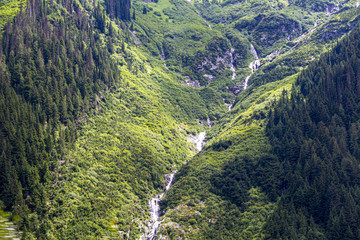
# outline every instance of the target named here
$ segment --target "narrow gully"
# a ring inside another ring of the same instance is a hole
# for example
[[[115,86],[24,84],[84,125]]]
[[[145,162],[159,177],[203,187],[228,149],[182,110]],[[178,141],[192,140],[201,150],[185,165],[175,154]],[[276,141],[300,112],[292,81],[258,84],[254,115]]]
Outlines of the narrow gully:
[[[160,206],[161,201],[166,192],[170,189],[173,183],[175,178],[176,170],[175,170],[170,174],[165,174],[165,180],[166,184],[165,188],[163,192],[155,196],[151,199],[149,201],[149,207],[151,218],[148,225],[149,228],[145,230],[145,234],[141,235],[140,240],[153,240],[157,239],[157,234],[163,220],[164,219],[160,220],[162,213]],[[197,151],[200,152],[205,145],[206,139],[206,132],[204,131],[195,136],[191,141],[192,141]],[[209,118],[207,122],[209,122]],[[160,238],[161,240],[161,235]]]

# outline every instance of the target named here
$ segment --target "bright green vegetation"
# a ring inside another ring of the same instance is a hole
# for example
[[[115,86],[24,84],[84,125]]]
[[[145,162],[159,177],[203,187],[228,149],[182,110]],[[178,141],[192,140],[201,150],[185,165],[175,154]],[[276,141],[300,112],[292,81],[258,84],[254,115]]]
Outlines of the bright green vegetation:
[[[174,185],[167,195],[164,205],[168,210],[165,216],[166,222],[161,233],[172,238],[179,236],[194,239],[215,239],[223,237],[227,239],[239,239],[260,238],[264,236],[263,227],[267,219],[274,210],[276,197],[271,195],[265,195],[259,186],[276,184],[276,176],[269,176],[267,172],[269,167],[277,168],[271,165],[274,157],[271,153],[271,146],[266,137],[264,128],[265,118],[273,101],[281,96],[283,90],[289,90],[297,77],[293,76],[284,80],[264,85],[256,91],[249,90],[242,92],[239,96],[240,101],[233,110],[223,117],[221,121],[210,130],[209,134],[211,138],[204,150],[193,158],[188,164],[184,166],[178,174]],[[192,230],[188,231],[190,225]]]
[[[105,236],[110,237],[121,237],[131,229],[130,238],[137,238],[140,231],[141,222],[147,219],[147,203],[150,195],[156,194],[155,190],[163,186],[164,174],[171,172],[173,168],[188,160],[193,154],[189,149],[186,137],[190,131],[196,131],[198,126],[187,125],[188,120],[207,113],[201,111],[197,112],[195,103],[200,105],[199,109],[206,109],[206,105],[197,90],[181,86],[172,75],[169,79],[161,66],[155,61],[147,64],[145,73],[139,72],[136,76],[128,71],[126,67],[121,68],[122,76],[126,76],[117,91],[105,94],[105,101],[99,104],[102,114],[88,118],[88,123],[81,127],[80,135],[73,149],[67,153],[63,163],[58,167],[59,175],[53,191],[60,191],[53,200],[49,214],[53,223],[51,230],[51,236],[58,238],[84,238]],[[182,96],[171,95],[167,88],[174,88],[174,92],[183,92]],[[136,54],[137,49],[129,49],[132,54]],[[186,109],[192,109],[193,112],[186,113]],[[74,219],[82,219],[86,224]],[[168,99],[180,104],[173,104]]]
[[[332,17],[329,21],[319,20],[317,27],[313,27],[310,31],[291,41],[281,48],[280,54],[277,58],[269,57],[265,58],[263,62],[264,64],[260,70],[256,72],[250,80],[251,85],[252,84],[260,85],[266,82],[274,81],[293,74],[299,71],[315,59],[322,53],[332,47],[337,39],[341,38],[345,34],[351,31],[356,25],[359,19],[360,9],[357,8],[346,9]]]
[[[0,29],[4,29],[3,28],[8,21],[12,20],[13,17],[17,14],[18,14],[21,8],[22,5],[24,9],[25,5],[26,7],[26,0],[2,0],[0,3]]]
[[[187,134],[199,132],[203,129],[196,123],[196,119],[217,118],[227,111],[221,95],[212,88],[196,89],[181,85],[183,76],[167,70],[159,59],[153,58],[148,48],[135,46],[130,39],[130,23],[109,20],[100,4],[93,8],[90,2],[69,1],[61,4],[53,2],[51,7],[41,2],[29,7],[34,10],[30,15],[24,11],[5,30],[2,37],[0,73],[1,93],[0,97],[1,115],[1,142],[1,200],[7,210],[12,210],[12,219],[19,219],[18,223],[24,231],[23,237],[30,239],[59,239],[121,237],[125,234],[134,239],[139,236],[141,221],[147,218],[147,201],[163,184],[163,176],[193,155],[186,140]],[[79,10],[88,8],[96,27],[87,24],[88,12]],[[77,14],[68,14],[72,8]],[[43,28],[37,29],[37,24],[42,24]],[[41,17],[33,18],[34,14]]]
[[[0,238],[4,239],[7,238],[13,238],[11,239],[18,238],[19,236],[19,234],[16,229],[17,227],[9,220],[11,216],[12,215],[8,213],[1,210],[0,211]]]
[[[165,213],[159,234],[170,239],[300,239],[358,239],[358,141],[359,134],[357,96],[359,88],[358,33],[351,33],[357,26],[360,8],[353,7],[356,1],[339,1],[339,11],[335,10],[338,1],[206,1],[160,0],[156,3],[139,1],[128,2],[104,1],[50,0],[46,1],[30,1],[20,14],[21,1],[1,1],[0,6],[0,27],[4,26],[0,41],[0,207],[13,212],[8,217],[19,225],[25,239],[91,239],[112,238],[139,239],[149,218],[148,200],[164,187],[164,174],[177,169],[176,181],[161,203]],[[207,130],[207,146],[196,155],[186,137],[203,131]],[[243,91],[243,81],[250,73],[249,63],[254,60],[251,43],[260,56],[261,66],[250,78],[248,88]],[[200,126],[197,122],[209,119],[216,124],[211,128]],[[335,52],[316,60],[333,47]],[[223,101],[234,104],[230,112]]]
[[[291,51],[287,52],[266,64],[256,73],[255,84],[237,96],[234,109],[222,118],[209,133],[210,139],[204,151],[195,156],[179,173],[173,188],[168,193],[164,205],[168,210],[165,219],[166,223],[162,229],[162,234],[172,238],[180,237],[194,239],[261,239],[265,238],[276,239],[332,239],[357,239],[358,228],[354,222],[358,221],[357,205],[358,187],[352,182],[357,180],[357,167],[350,167],[358,161],[354,145],[358,119],[355,98],[358,81],[355,60],[358,56],[357,33],[350,34],[352,38],[344,40],[335,50],[337,55],[326,54],[316,66],[302,73],[298,80],[298,73],[279,81],[283,76],[295,73],[309,62],[304,56],[317,56],[339,36],[325,29],[340,28],[343,33],[349,31],[357,24],[358,10],[353,8],[339,14],[330,21],[309,34],[311,40],[301,42]],[[291,70],[285,74],[277,69],[278,74],[274,76],[275,71],[266,73],[272,66],[281,67],[282,63]],[[336,156],[323,149],[334,149],[334,142],[342,142],[343,151],[337,148]],[[302,90],[289,100],[296,79]],[[347,206],[335,206],[336,198],[341,196],[348,202]],[[339,157],[339,151],[344,152],[343,159],[340,164],[335,156]],[[335,137],[336,126],[345,127]],[[253,199],[254,188],[262,197]],[[290,59],[298,62],[295,69],[291,65]],[[274,105],[273,100],[281,96],[280,103]],[[259,211],[252,210],[249,215],[250,206],[257,206]],[[351,219],[345,218],[345,212],[351,212]],[[331,189],[339,189],[335,195],[330,194]],[[349,143],[343,137],[353,135]],[[326,61],[329,57],[331,63],[340,65],[332,66]],[[319,78],[316,83],[311,82],[313,78]],[[276,121],[277,128],[270,128]],[[302,94],[306,95],[306,100],[301,99]],[[320,122],[324,115],[327,121]],[[317,165],[316,172],[310,170]],[[334,188],[326,187],[330,182]],[[343,74],[343,80],[336,74]],[[300,105],[294,107],[294,100]],[[341,117],[331,115],[332,111]],[[336,83],[332,83],[330,79],[336,79]],[[311,101],[307,106],[303,106],[307,101]],[[349,49],[355,49],[350,55]],[[327,168],[327,163],[334,168]],[[342,104],[348,105],[344,110]],[[326,122],[330,125],[322,127]],[[317,140],[313,137],[322,138]]]
[[[254,46],[261,59],[262,68],[250,78],[249,83],[259,85],[272,81],[277,81],[298,72],[319,56],[323,52],[328,50],[336,40],[352,30],[357,23],[360,9],[355,6],[356,1],[315,1],[317,3],[301,1],[294,1],[290,3],[286,1],[210,1],[194,1],[194,5],[198,8],[202,16],[214,26],[221,26],[222,31],[226,33],[230,31],[240,37],[248,39]],[[240,79],[245,79],[247,66],[237,66]],[[327,8],[331,14],[326,13]],[[335,8],[339,3],[339,9]]]

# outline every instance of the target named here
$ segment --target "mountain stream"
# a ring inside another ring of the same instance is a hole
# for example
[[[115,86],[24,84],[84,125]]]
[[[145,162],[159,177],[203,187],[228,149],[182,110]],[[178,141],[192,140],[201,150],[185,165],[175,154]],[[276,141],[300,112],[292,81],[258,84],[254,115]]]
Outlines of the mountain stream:
[[[251,52],[252,52],[254,57],[256,60],[251,62],[249,65],[250,70],[251,68],[251,73],[247,76],[244,82],[244,86],[243,89],[245,90],[248,86],[248,80],[249,80],[251,76],[254,72],[256,70],[260,67],[261,63],[259,59],[259,57],[254,46],[251,43]]]
[[[163,219],[159,219],[163,213],[161,210],[160,205],[162,199],[164,195],[171,187],[174,181],[175,177],[176,169],[170,174],[165,174],[165,178],[166,186],[162,193],[156,195],[151,199],[149,201],[149,207],[151,218],[148,224],[148,228],[144,235],[140,236],[140,240],[153,240],[157,239],[157,234]],[[200,152],[205,145],[206,135],[205,131],[193,136],[189,135],[188,141],[193,143],[194,147],[195,147],[197,152]],[[209,118],[206,123],[211,127],[211,122]],[[161,234],[158,239],[162,239]]]
[[[151,220],[149,223],[149,230],[145,237],[143,234],[140,239],[152,240],[156,240],[158,230],[163,220],[159,220],[162,214],[162,212],[160,208],[160,204],[161,200],[164,195],[170,188],[174,180],[176,171],[174,171],[170,174],[166,174],[165,176],[166,180],[166,186],[163,192],[157,195],[153,198],[149,200],[149,206],[151,218]]]

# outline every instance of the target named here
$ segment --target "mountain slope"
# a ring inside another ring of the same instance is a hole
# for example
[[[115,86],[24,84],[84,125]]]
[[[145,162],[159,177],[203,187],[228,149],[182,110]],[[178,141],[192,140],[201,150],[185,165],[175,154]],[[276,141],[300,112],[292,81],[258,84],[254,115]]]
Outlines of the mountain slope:
[[[359,10],[353,1],[320,1],[316,3],[301,1],[254,1],[194,2],[166,0],[156,2],[121,1],[125,8],[112,1],[77,1],[73,0],[45,1],[33,0],[22,6],[19,1],[1,2],[1,24],[12,18],[4,27],[1,37],[0,56],[0,140],[0,207],[12,212],[11,218],[19,225],[25,239],[88,239],[111,238],[137,239],[146,232],[150,221],[148,200],[164,188],[164,174],[179,169],[173,188],[168,191],[161,203],[165,212],[159,233],[164,238],[214,239],[285,238],[357,238],[357,223],[357,132],[358,47],[356,26],[359,19]],[[193,143],[187,141],[203,130],[207,132],[207,145],[198,155]],[[348,32],[347,37],[330,53],[315,61]],[[324,181],[334,187],[324,192],[319,191]],[[313,196],[310,206],[304,199]],[[325,161],[331,161],[333,169],[326,166]],[[348,205],[337,204],[342,198]],[[313,135],[308,135],[308,127],[314,131]],[[318,206],[328,206],[329,212]],[[247,89],[245,79],[250,81]]]
[[[164,202],[166,223],[161,233],[171,239],[176,237],[196,239],[249,239],[253,238],[268,239],[358,239],[358,234],[358,169],[359,159],[357,154],[358,94],[359,27],[336,45],[330,52],[323,55],[320,59],[298,75],[244,91],[239,95],[234,110],[211,130],[213,138],[208,142],[207,147],[183,168]],[[273,104],[274,97],[279,99]]]

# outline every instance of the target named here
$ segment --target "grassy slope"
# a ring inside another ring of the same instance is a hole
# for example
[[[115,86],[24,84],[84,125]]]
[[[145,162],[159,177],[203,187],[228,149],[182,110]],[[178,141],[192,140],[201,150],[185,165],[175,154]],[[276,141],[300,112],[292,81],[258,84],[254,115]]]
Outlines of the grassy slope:
[[[53,191],[59,191],[52,203],[50,214],[53,224],[51,234],[57,238],[61,238],[65,236],[90,237],[109,236],[118,237],[132,229],[130,233],[131,239],[138,237],[138,229],[140,225],[148,216],[147,201],[150,196],[156,193],[158,188],[162,186],[164,174],[172,171],[173,167],[187,160],[192,155],[186,139],[188,133],[200,130],[194,119],[207,114],[205,110],[207,104],[200,97],[198,90],[181,86],[174,76],[166,71],[156,59],[151,62],[141,62],[152,57],[142,55],[141,50],[131,47],[130,52],[145,66],[144,72],[131,73],[126,66],[122,67],[123,82],[115,93],[107,93],[105,102],[101,103],[101,114],[90,117],[87,123],[82,127],[81,134],[77,142],[59,169],[59,182]],[[84,222],[73,221],[81,218]],[[192,113],[186,110],[192,108]],[[183,94],[177,96],[178,91]]]
[[[176,1],[160,0],[158,4],[135,2],[137,20],[133,26],[144,46],[127,48],[135,63],[131,68],[120,55],[114,54],[114,59],[118,59],[126,65],[122,67],[122,82],[117,91],[106,94],[105,101],[100,103],[101,111],[93,113],[82,127],[78,141],[60,163],[57,176],[52,190],[53,198],[49,203],[48,232],[49,239],[57,238],[66,239],[81,238],[120,237],[130,230],[130,239],[138,238],[141,221],[148,218],[147,200],[161,186],[164,173],[170,172],[174,164],[178,164],[188,159],[192,154],[185,139],[186,134],[201,131],[194,119],[205,119],[211,114],[217,113],[224,114],[227,108],[222,103],[222,96],[214,92],[215,98],[205,98],[206,94],[200,94],[203,90],[180,86],[183,76],[173,72],[181,72],[182,66],[176,66],[179,59],[171,58],[168,63],[170,71],[165,69],[159,56],[165,32],[173,35],[172,44],[178,47],[174,53],[192,54],[203,47],[213,37],[222,35],[225,27],[221,26],[212,26],[216,29],[212,32],[192,6],[184,1]],[[211,187],[209,178],[214,174],[222,171],[222,165],[242,156],[249,155],[254,158],[270,148],[263,130],[264,115],[268,109],[269,103],[279,95],[283,89],[290,89],[294,76],[256,88],[250,88],[239,95],[234,110],[226,114],[218,124],[209,132],[210,140],[207,148],[181,170],[174,188],[168,193],[166,220],[162,234],[170,236],[182,235],[192,238],[205,238],[214,237],[216,232],[223,232],[224,236],[237,238],[261,237],[261,228],[274,206],[262,192],[260,188],[252,188],[249,192],[251,197],[242,212],[227,201],[209,191]],[[227,149],[216,151],[210,147],[229,139],[234,143]],[[144,5],[150,8],[148,14],[141,14]],[[7,13],[11,6],[19,6],[17,2],[12,2],[6,9]],[[201,36],[199,40],[192,40],[192,36]],[[234,222],[233,226],[226,226],[226,222]]]
[[[48,229],[47,233],[50,239],[60,239],[113,237],[118,238],[128,234],[130,239],[137,239],[144,229],[142,227],[146,219],[149,219],[148,199],[162,188],[164,181],[164,174],[171,172],[174,167],[179,166],[193,155],[192,148],[186,140],[188,134],[202,131],[202,127],[196,123],[196,119],[206,119],[211,112],[225,112],[227,107],[223,105],[221,96],[216,93],[210,99],[203,93],[204,89],[194,89],[180,84],[182,76],[166,69],[159,57],[154,57],[150,46],[126,45],[126,59],[119,53],[121,45],[115,45],[113,59],[121,63],[121,83],[115,92],[107,92],[99,102],[98,106],[81,127],[78,140],[60,162],[56,170],[57,174],[51,194],[53,196],[49,204]],[[135,25],[138,29],[137,22],[144,23],[149,14],[143,17],[138,15]],[[132,65],[128,64],[128,59],[132,59]]]
[[[267,1],[221,1],[218,3],[213,1],[209,4],[204,1],[194,1],[194,5],[201,11],[201,15],[210,22],[214,26],[220,25],[224,32],[228,29],[231,29],[250,41],[255,47],[260,57],[262,66],[249,80],[249,84],[253,84],[260,85],[271,81],[275,81],[294,74],[299,71],[323,52],[329,49],[336,40],[344,34],[349,32],[357,22],[360,9],[355,7],[356,0],[346,1],[321,1],[305,3],[304,5],[298,4],[291,4],[287,1]],[[327,6],[334,6],[339,2],[340,4],[340,11],[330,14],[325,13]],[[249,74],[247,66],[237,71],[243,80]],[[279,56],[266,57],[274,51],[279,51]]]
[[[208,239],[212,238],[241,239],[264,238],[262,227],[277,204],[264,196],[260,188],[254,186],[250,189],[248,202],[244,203],[242,208],[238,208],[228,200],[212,192],[213,186],[211,182],[212,177],[221,174],[223,167],[237,159],[251,159],[246,165],[256,165],[257,158],[271,149],[264,132],[265,118],[273,100],[285,89],[289,91],[296,78],[296,74],[292,76],[288,75],[298,72],[310,62],[317,58],[322,52],[327,51],[338,38],[350,31],[358,21],[359,9],[353,7],[354,2],[348,2],[341,13],[328,16],[321,12],[296,14],[291,14],[297,7],[288,8],[283,10],[283,14],[288,14],[300,21],[305,15],[307,32],[289,42],[279,42],[280,45],[271,46],[264,51],[266,54],[282,46],[282,51],[278,57],[262,59],[262,66],[250,80],[253,85],[237,97],[234,109],[222,118],[220,122],[209,132],[210,141],[204,151],[195,156],[179,174],[173,189],[168,194],[164,205],[168,210],[165,216],[166,223],[161,233],[171,239],[177,236],[194,239]],[[228,9],[241,8],[240,4],[225,4],[221,7],[212,7],[208,14],[215,23],[216,15],[213,11],[218,12],[221,17],[232,11]],[[320,19],[317,28],[312,27],[316,19]],[[242,8],[243,13],[249,14],[246,8]],[[225,146],[219,152],[219,146]],[[236,27],[233,23],[229,28]],[[230,147],[226,144],[231,141]],[[285,76],[290,76],[280,81]],[[221,9],[221,13],[216,9]]]
[[[52,219],[49,236],[64,238],[71,236],[96,238],[100,236],[119,237],[129,232],[130,239],[138,237],[142,230],[142,223],[148,218],[147,200],[161,185],[163,174],[171,171],[174,164],[179,164],[192,155],[185,140],[186,134],[202,130],[195,122],[196,118],[205,119],[214,112],[225,113],[226,107],[221,104],[221,96],[215,92],[215,98],[201,98],[199,93],[204,90],[180,86],[179,82],[183,80],[182,75],[171,73],[181,71],[181,66],[175,66],[179,59],[173,58],[167,61],[170,71],[164,68],[159,56],[162,46],[162,39],[167,31],[176,36],[172,41],[178,48],[174,52],[190,54],[203,47],[212,37],[222,35],[220,30],[211,31],[188,3],[176,4],[167,0],[160,0],[158,4],[135,2],[137,19],[133,27],[143,46],[128,48],[136,62],[132,72],[123,66],[123,82],[116,93],[107,93],[106,102],[101,103],[102,113],[92,117],[82,129],[80,138],[59,169],[59,184],[53,189],[60,192],[53,201],[50,215]],[[263,130],[266,113],[272,101],[285,89],[290,90],[296,75],[258,87],[251,87],[239,95],[234,110],[224,115],[220,122],[207,134],[211,138],[207,147],[179,172],[174,188],[170,190],[164,203],[167,209],[161,235],[170,237],[181,236],[191,238],[217,238],[219,233],[228,238],[263,238],[262,227],[276,205],[267,198],[260,188],[254,186],[249,191],[250,198],[242,211],[230,202],[211,192],[211,176],[222,172],[223,165],[236,159],[247,156],[256,161],[257,157],[271,149]],[[229,140],[233,143],[228,149],[216,150],[211,148]],[[201,36],[199,41],[190,40],[195,33]],[[150,9],[147,14],[141,14],[144,6]],[[143,177],[148,181],[137,180],[139,175]],[[73,219],[83,219],[82,223]],[[172,8],[178,10],[169,13]],[[122,58],[115,54],[114,58]]]
[[[263,238],[262,227],[266,221],[266,217],[273,211],[275,205],[262,193],[260,188],[252,187],[249,191],[250,199],[244,205],[244,209],[239,209],[235,205],[212,192],[211,177],[222,172],[223,166],[236,159],[249,158],[253,160],[252,164],[256,164],[256,159],[271,149],[264,132],[264,120],[260,116],[265,116],[272,102],[285,90],[290,90],[296,78],[296,74],[281,81],[264,85],[254,91],[250,89],[241,93],[242,101],[234,109],[225,116],[219,124],[212,128],[209,134],[214,137],[208,142],[204,150],[193,158],[179,173],[172,189],[168,192],[165,204],[168,210],[165,216],[165,223],[162,229],[162,234],[172,239],[176,236],[186,237],[192,239],[206,239],[222,237],[228,239],[236,239]],[[227,141],[231,141],[231,146],[219,150],[216,146]]]

